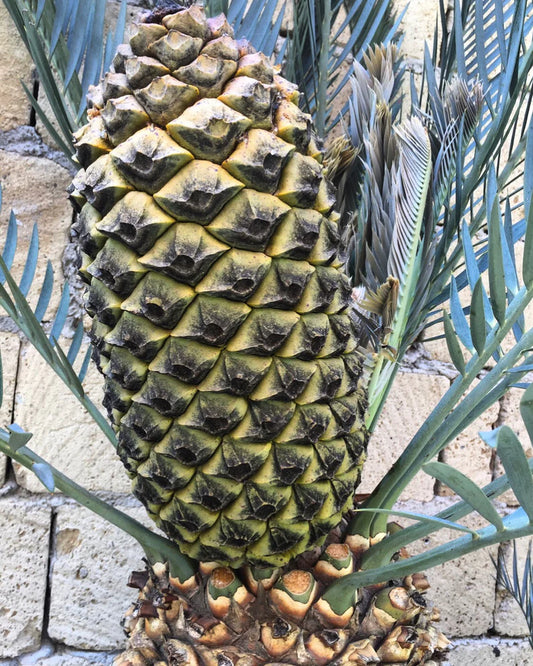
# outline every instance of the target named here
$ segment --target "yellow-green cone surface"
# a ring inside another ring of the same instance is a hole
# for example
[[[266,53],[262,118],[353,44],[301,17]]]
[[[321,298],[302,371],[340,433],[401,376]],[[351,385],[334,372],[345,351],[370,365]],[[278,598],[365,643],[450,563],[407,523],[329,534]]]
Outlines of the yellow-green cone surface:
[[[72,198],[81,207],[77,228],[83,253],[81,272],[88,282],[87,309],[94,318],[92,333],[98,363],[105,377],[105,404],[118,432],[120,456],[132,478],[134,491],[155,521],[189,555],[199,560],[277,566],[321,543],[351,505],[364,454],[362,358],[348,312],[351,288],[338,259],[339,232],[332,188],[324,176],[309,117],[298,109],[296,87],[278,76],[266,57],[234,38],[223,16],[208,20],[199,6],[164,17],[161,24],[142,23],[128,45],[120,48],[112,71],[94,92],[90,123],[77,134],[77,153],[82,169],[73,182]]]

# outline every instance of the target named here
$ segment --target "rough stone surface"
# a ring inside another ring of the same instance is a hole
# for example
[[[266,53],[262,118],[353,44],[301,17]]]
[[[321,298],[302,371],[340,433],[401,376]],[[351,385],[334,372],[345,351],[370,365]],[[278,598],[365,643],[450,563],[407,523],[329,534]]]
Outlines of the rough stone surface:
[[[527,641],[515,641],[496,638],[482,641],[470,640],[457,641],[448,656],[447,660],[443,662],[442,666],[463,666],[467,665],[476,666],[533,666],[533,651]]]
[[[408,444],[413,436],[428,416],[440,398],[449,387],[449,381],[441,376],[399,372],[382,413],[377,427],[370,441],[367,460],[364,467],[362,481],[357,493],[370,492]],[[433,479],[421,471],[402,495],[402,499],[414,499],[428,502],[433,496]]]
[[[14,393],[20,343],[19,337],[14,334],[0,333],[0,347],[2,359],[3,399],[0,409],[0,428],[10,424],[12,420],[12,414]],[[4,455],[0,453],[0,488],[5,481],[6,459]]]
[[[50,160],[43,158],[24,156],[0,149],[0,184],[2,188],[3,202],[0,214],[0,245],[3,245],[7,221],[12,208],[18,219],[18,247],[12,271],[16,279],[21,277],[34,224],[38,223],[40,242],[39,259],[34,283],[35,287],[30,291],[29,300],[32,305],[36,304],[48,261],[52,262],[56,285],[46,317],[47,320],[53,315],[59,300],[61,286],[63,282],[61,261],[67,240],[68,229],[71,222],[72,210],[67,197],[66,189],[72,178],[67,171]]]
[[[2,92],[2,102],[0,106],[0,126],[3,131],[28,122],[30,114],[30,104],[21,84],[21,80],[31,89],[32,85],[31,81],[32,61],[20,39],[14,24],[6,8],[3,4],[0,8],[0,42],[2,46],[2,63],[0,69],[0,88]]]
[[[0,587],[0,658],[14,657],[19,654],[39,647],[43,623],[43,615],[47,576],[49,535],[51,519],[51,513],[48,507],[6,497],[0,499]]]
[[[529,631],[527,623],[521,610],[517,602],[508,591],[502,588],[497,588],[496,601],[494,619],[494,629],[499,634],[509,636],[525,636],[529,635]],[[521,580],[524,569],[528,548],[531,542],[531,538],[524,538],[516,540],[516,550],[519,576]],[[501,546],[504,550],[504,557],[507,570],[512,581],[513,561],[513,547],[508,543]]]
[[[438,0],[410,0],[410,3],[405,0],[396,0],[394,3],[398,13],[404,10],[408,4],[408,7],[400,27],[404,33],[404,37],[402,45],[402,52],[410,58],[423,60],[424,44],[427,40],[431,49],[434,30],[439,9],[439,4]],[[445,0],[445,6],[448,4]]]
[[[104,650],[120,649],[124,644],[124,635],[120,622],[128,606],[136,597],[135,591],[125,586],[131,571],[144,568],[142,561],[142,549],[128,535],[81,507],[74,505],[63,505],[57,512],[48,633],[51,639],[79,649]],[[148,524],[144,510],[136,507],[126,511],[135,518]]]
[[[33,450],[81,485],[89,489],[117,492],[130,492],[130,482],[111,444],[92,418],[35,350],[25,344],[22,349],[15,408],[15,420],[22,427],[33,433],[32,446]],[[103,384],[101,375],[91,362],[84,384],[87,393],[97,407],[101,405]],[[18,483],[32,492],[44,492],[44,488],[31,472],[17,466],[16,475]],[[69,341],[62,340],[63,348],[68,349]],[[79,355],[83,359],[83,349]]]
[[[431,588],[428,593],[428,598],[432,600],[440,611],[441,617],[439,628],[447,637],[479,636],[489,631],[493,624],[495,572],[491,557],[497,558],[498,546],[493,546],[432,568],[426,572]],[[459,532],[443,529],[430,536],[414,543],[407,548],[412,556],[427,551],[460,536]],[[430,503],[409,502],[401,503],[400,507],[404,510],[430,515],[434,515],[450,504],[450,499],[436,498]],[[465,524],[472,528],[478,528],[486,524],[471,514]],[[406,524],[403,519],[394,519],[401,524]]]
[[[75,656],[71,653],[69,653],[62,655],[57,655],[34,662],[35,666],[111,666],[113,657],[111,655],[91,658]],[[21,666],[25,666],[24,662],[21,662]]]
[[[478,433],[482,431],[490,431],[498,420],[500,409],[500,403],[496,402],[471,424],[452,442],[443,451],[442,460],[462,472],[481,487],[487,484],[492,480],[491,461],[493,451],[481,438]],[[447,487],[439,483],[439,494],[445,495],[454,493]]]
[[[42,644],[39,650],[25,654],[16,659],[11,660],[0,660],[0,666],[111,666],[114,657],[117,653],[85,651],[71,650],[61,646],[56,650],[54,645],[47,641]]]

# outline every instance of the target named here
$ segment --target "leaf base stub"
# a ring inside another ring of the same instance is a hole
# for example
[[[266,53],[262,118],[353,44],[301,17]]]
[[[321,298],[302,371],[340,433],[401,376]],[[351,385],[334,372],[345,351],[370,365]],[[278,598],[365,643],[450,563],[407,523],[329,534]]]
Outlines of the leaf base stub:
[[[309,666],[335,666],[377,664],[436,665],[448,642],[435,626],[439,614],[426,599],[427,579],[421,574],[356,591],[357,602],[343,614],[336,613],[322,595],[331,577],[325,574],[321,563],[339,560],[346,567],[347,545],[340,543],[338,528],[323,553],[311,552],[300,557],[292,568],[253,571],[249,566],[236,570],[203,562],[194,583],[184,586],[170,576],[167,564],[157,563],[146,571],[133,573],[129,585],[139,589],[139,597],[128,611],[123,625],[129,638],[127,650],[115,658],[114,666],[271,666],[286,664]],[[353,555],[354,566],[359,556]]]

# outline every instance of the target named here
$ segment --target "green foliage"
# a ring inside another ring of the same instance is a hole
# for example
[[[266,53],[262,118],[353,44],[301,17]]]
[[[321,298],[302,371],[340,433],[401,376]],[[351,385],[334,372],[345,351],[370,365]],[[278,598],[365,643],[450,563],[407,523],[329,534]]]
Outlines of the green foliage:
[[[312,0],[293,2],[294,27],[288,43],[284,74],[289,80],[298,82],[303,98],[302,107],[313,116],[318,133],[322,138],[340,119],[333,117],[333,103],[348,84],[351,72],[345,65],[348,57],[360,61],[369,46],[375,43],[387,44],[397,33],[400,18],[395,17],[390,0],[325,0],[319,3]],[[339,48],[340,37],[348,31],[348,40]]]
[[[390,263],[391,253],[395,251],[394,231],[396,227],[395,178],[399,157],[393,140],[401,125],[394,121],[394,100],[380,93],[390,87],[384,84],[370,96],[370,103],[361,104],[361,85],[354,86],[351,106],[361,112],[350,115],[350,135],[367,169],[354,168],[353,177],[340,196],[351,201],[352,218],[345,214],[349,252],[347,266],[355,284],[372,293],[391,274],[403,284],[409,276],[410,289],[400,289],[396,316],[387,345],[397,353],[393,360],[378,356],[372,378],[367,425],[373,430],[404,353],[420,334],[432,325],[443,321],[442,306],[448,299],[459,339],[469,349],[481,348],[485,334],[482,315],[477,308],[469,325],[460,313],[459,291],[469,286],[473,291],[481,273],[489,266],[490,309],[482,285],[477,286],[476,303],[482,298],[486,307],[487,325],[502,319],[506,301],[516,292],[516,273],[512,258],[512,245],[524,234],[525,222],[512,223],[510,212],[502,212],[498,197],[507,188],[507,197],[518,197],[527,202],[520,180],[524,173],[527,130],[530,121],[531,81],[533,54],[530,36],[533,29],[533,2],[465,0],[457,4],[454,25],[449,32],[442,6],[440,41],[436,33],[433,57],[426,48],[424,64],[424,88],[419,94],[412,84],[412,111],[423,120],[432,142],[432,185],[416,205],[424,214],[422,233],[411,239],[418,260],[415,276]],[[488,223],[491,242],[472,240]],[[374,330],[383,326],[379,316],[372,316]],[[531,261],[529,257],[524,278],[528,284]],[[502,234],[503,252],[494,248]],[[447,74],[436,79],[437,68]],[[508,284],[507,293],[501,279],[503,274]],[[413,164],[405,170],[413,178]],[[453,345],[447,325],[447,343]],[[524,185],[531,188],[531,175]],[[460,358],[454,347],[452,358]]]

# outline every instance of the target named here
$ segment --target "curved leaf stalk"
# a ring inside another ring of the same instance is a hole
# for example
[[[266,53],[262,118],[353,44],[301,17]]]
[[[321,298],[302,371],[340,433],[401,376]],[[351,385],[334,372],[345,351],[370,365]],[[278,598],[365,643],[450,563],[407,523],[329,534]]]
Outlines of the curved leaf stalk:
[[[365,568],[372,568],[389,563],[394,553],[418,540],[423,538],[435,531],[435,527],[420,521],[418,523],[392,533],[387,534],[386,538],[373,545],[363,556]],[[468,482],[476,487],[476,492],[482,494],[486,505],[491,507],[491,512],[495,511],[491,501],[518,483],[506,473],[480,489],[468,479]],[[433,516],[434,519],[456,522],[468,515],[475,507],[480,508],[478,499],[474,501],[463,492],[463,499]],[[533,441],[533,387],[531,383],[523,394],[520,404],[521,415],[530,436],[530,440]],[[520,442],[515,442],[515,446],[520,447],[519,455],[506,453],[508,459],[521,458],[520,466],[522,475],[526,480],[526,485],[532,485],[531,476],[533,472],[533,459],[525,459]],[[500,519],[492,516],[485,510],[485,516],[498,530],[502,531],[502,523]],[[496,439],[496,444],[501,436],[501,428],[490,432],[490,436]],[[498,444],[498,453],[503,462],[505,450]],[[506,439],[517,440],[511,430]],[[526,498],[529,505],[533,501],[533,494],[529,493],[532,497]],[[439,465],[440,463],[430,463],[423,468]]]
[[[401,578],[419,571],[425,571],[433,567],[476,551],[507,540],[533,535],[533,525],[522,509],[518,509],[511,514],[503,518],[505,528],[503,532],[499,531],[492,525],[488,526],[477,531],[477,538],[467,535],[424,552],[396,562],[382,566],[365,569],[339,579],[330,586],[323,595],[323,599],[330,602],[333,608],[341,608],[344,604],[348,607],[353,603],[354,591],[367,586],[377,584],[388,580]]]
[[[426,523],[420,522],[409,526],[392,534],[388,534],[386,538],[372,546],[367,552],[364,557],[366,568],[371,569],[389,562],[395,553],[418,540],[426,537],[438,530],[447,526],[443,523],[440,527]],[[448,522],[447,521],[457,522],[472,512],[472,506],[466,501],[459,501],[432,517]],[[489,500],[494,499],[511,488],[507,475],[505,474],[484,487],[482,491]],[[533,475],[533,459],[528,459],[529,470]]]
[[[18,447],[12,443],[13,433],[0,430],[0,451],[31,471],[35,471],[36,464],[40,467],[39,479],[44,474],[54,484],[47,488],[51,491],[56,489],[75,500],[80,504],[131,536],[142,546],[149,560],[153,563],[160,561],[169,561],[172,574],[178,577],[182,582],[194,576],[196,572],[193,562],[181,553],[173,542],[153,532],[131,517],[102,500],[74,482],[24,445]],[[31,437],[31,433],[24,433],[26,438]]]
[[[74,371],[71,364],[56,344],[49,339],[20,289],[11,274],[3,258],[0,255],[0,269],[11,292],[11,297],[4,286],[0,283],[0,305],[17,326],[24,334],[32,345],[65,384],[83,406],[90,414],[110,442],[116,447],[116,439],[114,431],[104,416],[86,394],[79,378]]]
[[[485,348],[481,354],[474,354],[466,367],[465,375],[457,377],[451,386],[393,466],[381,481],[365,504],[365,508],[380,508],[391,509],[394,503],[425,462],[431,459],[456,435],[457,431],[473,419],[472,413],[489,393],[494,401],[500,397],[499,393],[491,394],[502,378],[517,362],[524,353],[533,347],[533,329],[525,334],[521,339],[496,365],[463,400],[460,406],[456,408],[461,398],[499,347],[527,306],[533,299],[533,284],[529,289],[523,287],[509,306],[505,322],[490,333],[487,338]],[[368,536],[384,531],[384,519],[365,514],[354,519],[349,528],[350,533]],[[508,377],[509,385],[516,380],[512,377]]]

